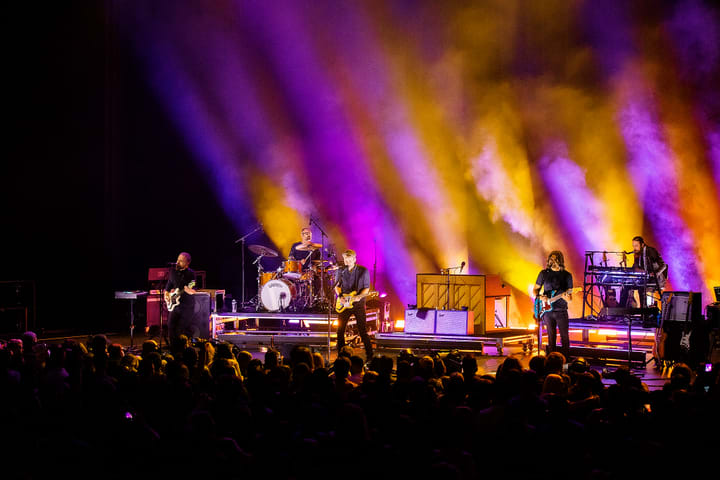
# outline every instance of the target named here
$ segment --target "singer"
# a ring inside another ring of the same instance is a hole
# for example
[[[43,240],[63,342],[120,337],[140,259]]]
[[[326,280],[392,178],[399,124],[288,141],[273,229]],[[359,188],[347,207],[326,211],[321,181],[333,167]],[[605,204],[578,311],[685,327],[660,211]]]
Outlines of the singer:
[[[199,332],[192,332],[192,319],[194,311],[194,300],[193,295],[197,292],[193,289],[196,278],[196,274],[189,266],[191,262],[191,255],[186,252],[181,252],[178,256],[175,268],[170,270],[169,278],[164,290],[164,295],[166,302],[171,298],[171,292],[176,291],[180,294],[179,303],[173,310],[169,312],[168,321],[168,334],[170,341],[185,333],[189,338],[196,337]]]

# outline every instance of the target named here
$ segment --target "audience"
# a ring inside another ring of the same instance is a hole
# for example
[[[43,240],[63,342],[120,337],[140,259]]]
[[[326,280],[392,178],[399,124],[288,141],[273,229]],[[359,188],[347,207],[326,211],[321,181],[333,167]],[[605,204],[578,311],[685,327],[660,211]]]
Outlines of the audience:
[[[510,355],[499,365],[495,376],[480,371],[475,356],[458,354],[417,356],[406,350],[396,357],[376,356],[366,364],[348,346],[327,369],[322,354],[296,345],[285,359],[277,350],[269,349],[261,360],[226,343],[205,342],[194,346],[182,337],[163,353],[154,341],[146,340],[137,356],[99,334],[85,344],[70,341],[46,346],[32,332],[0,344],[0,418],[6,432],[13,432],[5,468],[10,477],[33,478],[76,470],[99,477],[220,474],[230,479],[264,474],[279,478],[315,478],[341,467],[343,476],[355,477],[472,478],[493,473],[588,478],[625,477],[638,474],[681,475],[713,464],[720,424],[720,365],[700,374],[685,364],[677,364],[663,389],[651,392],[629,368],[618,368],[607,382],[580,357],[567,366],[561,353],[531,358],[526,369],[520,359]],[[617,460],[617,450],[639,457],[633,465]],[[679,461],[667,463],[669,451]]]

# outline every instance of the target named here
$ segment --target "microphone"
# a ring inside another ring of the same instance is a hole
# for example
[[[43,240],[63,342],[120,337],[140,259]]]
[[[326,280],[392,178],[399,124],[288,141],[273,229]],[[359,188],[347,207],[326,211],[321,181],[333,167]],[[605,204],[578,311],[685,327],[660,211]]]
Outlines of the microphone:
[[[459,273],[462,273],[462,271],[466,263],[464,260],[461,264],[460,268]]]

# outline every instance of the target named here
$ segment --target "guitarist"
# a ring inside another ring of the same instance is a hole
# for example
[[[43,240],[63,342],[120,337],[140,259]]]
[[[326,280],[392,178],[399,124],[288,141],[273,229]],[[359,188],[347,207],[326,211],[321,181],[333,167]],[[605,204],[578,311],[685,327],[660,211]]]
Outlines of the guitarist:
[[[368,269],[356,264],[356,252],[352,250],[345,250],[342,255],[345,267],[339,270],[334,288],[338,297],[356,292],[353,296],[346,298],[347,302],[352,304],[351,308],[346,308],[338,314],[337,345],[338,353],[345,344],[345,331],[349,318],[354,315],[360,336],[364,344],[366,353],[366,361],[370,361],[373,356],[373,350],[370,338],[367,333],[366,322],[365,297],[370,293],[370,278]]]
[[[180,290],[180,303],[168,314],[168,334],[171,341],[182,334],[190,334],[187,336],[192,336],[192,332],[190,332],[194,310],[194,300],[192,296],[197,292],[192,287],[196,279],[195,272],[189,268],[191,257],[189,253],[185,252],[181,252],[178,257],[176,262],[175,269],[171,269],[167,283],[164,290],[164,297],[167,302],[170,298],[170,293],[177,288]]]
[[[572,298],[573,276],[565,269],[564,256],[560,251],[551,251],[548,257],[546,269],[541,270],[537,278],[533,291],[536,298],[542,289],[544,293],[538,297],[544,302],[552,295],[562,294],[561,298],[557,299],[552,305],[552,310],[545,313],[542,317],[547,327],[549,348],[550,352],[558,350],[556,346],[557,333],[556,328],[560,331],[562,346],[562,353],[569,359],[569,328],[568,303]]]

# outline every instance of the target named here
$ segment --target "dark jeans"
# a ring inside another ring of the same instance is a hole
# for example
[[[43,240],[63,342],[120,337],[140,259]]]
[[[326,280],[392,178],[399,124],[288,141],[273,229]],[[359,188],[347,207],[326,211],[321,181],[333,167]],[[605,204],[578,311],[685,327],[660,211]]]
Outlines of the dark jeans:
[[[170,312],[168,316],[168,338],[171,340],[178,337],[182,334],[187,335],[191,339],[194,335],[192,323],[194,311],[193,305],[184,305],[181,303]]]
[[[556,346],[557,334],[556,329],[559,329],[562,345],[561,353],[565,355],[566,359],[569,355],[569,319],[567,310],[548,311],[544,316],[542,316],[547,328],[549,351],[558,351]]]
[[[338,352],[345,344],[345,332],[349,318],[354,315],[355,317],[359,334],[365,347],[367,361],[371,359],[373,355],[372,343],[367,332],[366,315],[364,303],[358,302],[351,308],[345,310],[338,314],[337,345]]]

